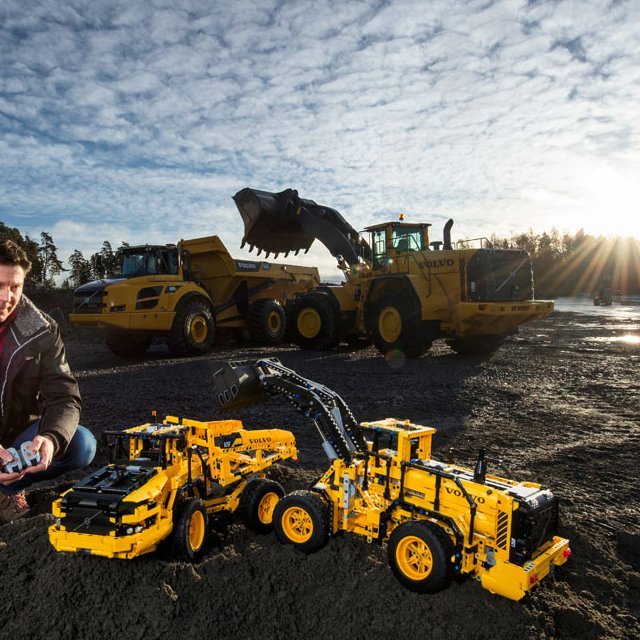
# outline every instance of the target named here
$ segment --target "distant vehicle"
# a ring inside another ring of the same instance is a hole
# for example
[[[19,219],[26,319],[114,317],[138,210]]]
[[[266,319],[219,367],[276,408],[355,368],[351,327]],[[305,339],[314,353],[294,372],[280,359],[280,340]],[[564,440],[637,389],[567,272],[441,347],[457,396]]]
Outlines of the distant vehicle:
[[[164,336],[170,351],[175,355],[198,355],[210,351],[216,337],[247,333],[254,342],[270,345],[279,343],[285,334],[286,324],[284,305],[297,294],[319,285],[320,279],[317,268],[232,258],[218,236],[211,236],[165,245],[146,245],[127,247],[119,250],[119,275],[87,283],[77,288],[74,295],[74,307],[70,319],[75,325],[100,328],[106,330],[106,344],[111,351],[122,356],[144,355],[155,336]]]

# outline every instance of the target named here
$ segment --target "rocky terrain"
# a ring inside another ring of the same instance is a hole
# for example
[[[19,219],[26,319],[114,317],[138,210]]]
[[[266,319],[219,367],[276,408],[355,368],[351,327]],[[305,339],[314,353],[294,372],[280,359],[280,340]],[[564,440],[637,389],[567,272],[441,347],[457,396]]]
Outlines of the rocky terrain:
[[[159,343],[143,358],[127,361],[110,354],[97,333],[66,328],[68,358],[78,378],[85,405],[82,422],[97,435],[103,430],[129,427],[148,421],[151,411],[197,419],[215,419],[217,412],[211,389],[211,377],[222,361],[276,355],[286,365],[340,393],[360,421],[394,416],[437,427],[434,457],[445,457],[452,447],[458,461],[470,463],[479,446],[505,461],[515,477],[540,482],[562,497],[561,535],[570,538],[573,556],[558,572],[519,604],[490,594],[471,580],[458,581],[442,593],[425,597],[405,591],[390,574],[384,549],[350,536],[335,536],[320,552],[307,557],[267,536],[254,534],[233,518],[217,522],[204,559],[196,565],[174,562],[152,555],[129,561],[60,554],[49,545],[46,531],[51,500],[74,479],[39,488],[28,496],[33,508],[29,518],[0,528],[0,568],[5,596],[0,605],[3,638],[182,638],[359,638],[595,639],[625,640],[640,637],[640,484],[637,473],[640,456],[640,345],[624,335],[640,335],[637,318],[558,312],[525,328],[490,358],[457,356],[439,342],[420,360],[387,362],[372,348],[357,351],[303,352],[287,345],[270,350],[228,345],[203,358],[171,359]],[[327,465],[314,427],[285,402],[274,398],[236,413],[249,428],[280,427],[294,431],[301,451],[299,464],[279,467],[276,474],[288,490],[305,486]],[[105,450],[101,447],[92,469],[106,463]]]

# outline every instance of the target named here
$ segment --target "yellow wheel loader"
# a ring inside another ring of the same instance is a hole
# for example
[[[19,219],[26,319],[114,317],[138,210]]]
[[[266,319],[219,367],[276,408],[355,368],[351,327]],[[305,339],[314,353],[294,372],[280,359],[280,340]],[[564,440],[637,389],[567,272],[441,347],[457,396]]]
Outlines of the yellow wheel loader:
[[[346,281],[338,285],[325,284],[298,295],[286,305],[293,340],[303,349],[328,349],[344,341],[356,346],[373,342],[382,354],[419,357],[428,351],[435,339],[443,338],[455,352],[467,354],[482,354],[494,352],[507,337],[517,332],[520,324],[548,314],[554,309],[551,301],[535,301],[530,257],[524,250],[493,249],[486,239],[451,243],[452,219],[446,224],[442,241],[430,241],[429,223],[388,222],[367,227],[368,242],[335,210],[299,197],[297,191],[291,189],[276,193],[245,188],[233,196],[245,226],[243,242],[264,251],[291,251],[308,250],[315,239],[319,239],[337,259]]]
[[[291,492],[278,501],[273,513],[274,532],[281,541],[309,554],[320,549],[332,535],[347,531],[374,543],[386,543],[388,561],[394,575],[405,588],[424,594],[441,590],[456,576],[470,576],[491,592],[518,601],[565,562],[570,554],[569,541],[557,535],[559,499],[537,483],[503,477],[487,472],[489,459],[481,449],[474,469],[431,458],[431,443],[436,429],[395,418],[358,423],[341,397],[326,387],[302,377],[273,358],[253,362],[228,362],[214,376],[218,403],[227,410],[260,401],[269,395],[283,396],[314,422],[321,436],[323,449],[332,462],[326,472],[308,489]]]
[[[164,337],[170,351],[176,355],[197,355],[209,352],[216,339],[247,334],[255,343],[274,345],[282,341],[286,328],[284,305],[298,293],[311,289],[321,281],[315,267],[276,264],[271,262],[233,259],[218,236],[179,241],[178,245],[147,245],[122,248],[119,252],[119,275],[81,285],[74,291],[74,309],[69,319],[77,326],[97,327],[106,331],[106,344],[112,352],[122,356],[136,356],[145,354],[155,336]]]
[[[247,526],[259,532],[271,531],[274,507],[285,492],[280,484],[266,477],[267,470],[277,461],[297,458],[294,435],[281,429],[245,430],[238,420],[202,422],[168,416],[163,422],[154,422],[120,431],[105,432],[111,448],[111,462],[61,495],[51,506],[57,522],[49,527],[49,540],[58,551],[79,552],[115,558],[129,559],[154,551],[162,544],[177,558],[196,560],[206,547],[209,516],[237,512]]]

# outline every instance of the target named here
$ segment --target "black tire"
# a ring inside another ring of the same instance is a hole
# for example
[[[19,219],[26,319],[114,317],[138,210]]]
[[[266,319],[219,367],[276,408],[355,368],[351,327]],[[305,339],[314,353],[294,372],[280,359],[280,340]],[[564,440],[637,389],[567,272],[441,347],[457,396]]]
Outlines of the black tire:
[[[193,561],[199,560],[204,551],[208,535],[208,524],[206,511],[202,501],[192,497],[179,506],[176,513],[172,536],[173,555],[179,559]]]
[[[269,533],[273,528],[273,516],[275,507],[285,493],[283,488],[277,481],[261,478],[257,478],[250,481],[242,492],[238,509],[238,514],[246,527],[260,533]]]
[[[327,294],[320,292],[310,292],[298,296],[288,305],[289,327],[293,342],[303,349],[311,350],[333,349],[339,342],[337,327],[338,321],[336,312]]]
[[[215,324],[210,304],[205,299],[197,298],[188,300],[178,307],[171,330],[167,336],[167,344],[171,353],[178,356],[201,355],[211,350],[215,336]]]
[[[148,349],[152,342],[152,336],[143,333],[122,331],[111,331],[106,334],[105,341],[107,346],[112,353],[124,357],[135,357],[143,355]]]
[[[251,303],[249,308],[248,321],[250,336],[252,341],[265,345],[275,345],[282,342],[286,328],[285,312],[281,304],[276,299],[261,299]]]
[[[307,554],[315,552],[322,548],[326,543],[330,533],[328,506],[320,496],[308,490],[298,490],[288,494],[281,499],[276,506],[273,516],[273,524],[276,537],[284,544],[290,544]]]
[[[449,347],[457,353],[463,355],[487,355],[495,352],[503,343],[506,337],[498,335],[488,335],[484,336],[459,337],[447,339],[446,342]]]
[[[410,521],[399,525],[392,533],[389,539],[387,549],[388,561],[391,569],[396,578],[405,588],[418,593],[435,593],[446,587],[454,573],[454,567],[452,563],[453,545],[445,532],[437,525],[429,525],[423,522]]]
[[[373,306],[373,310],[369,322],[374,342],[378,350],[384,355],[395,350],[402,352],[406,357],[416,358],[425,354],[431,348],[432,340],[423,329],[419,309],[413,300],[408,289],[399,291],[390,291],[383,293]]]

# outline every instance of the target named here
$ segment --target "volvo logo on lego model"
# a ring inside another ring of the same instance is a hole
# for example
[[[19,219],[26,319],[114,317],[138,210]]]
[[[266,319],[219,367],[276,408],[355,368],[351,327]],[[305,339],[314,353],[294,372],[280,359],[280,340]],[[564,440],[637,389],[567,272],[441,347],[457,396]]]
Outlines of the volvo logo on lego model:
[[[425,261],[425,266],[432,268],[453,267],[455,263],[454,259],[440,259],[436,260],[429,260]]]
[[[447,493],[455,495],[457,497],[464,497],[463,493],[460,489],[449,487],[445,487]],[[474,500],[480,504],[484,504],[486,501],[484,497],[471,494],[469,494]]]

